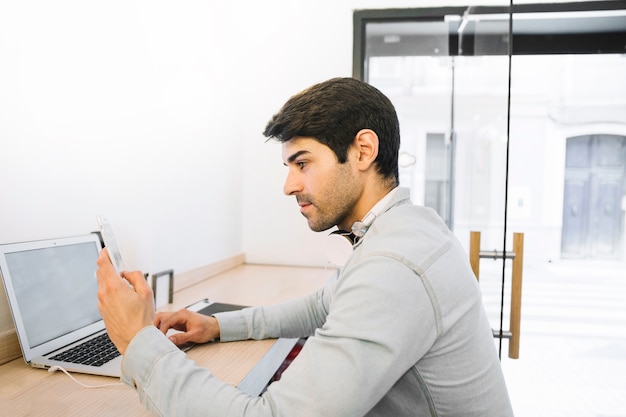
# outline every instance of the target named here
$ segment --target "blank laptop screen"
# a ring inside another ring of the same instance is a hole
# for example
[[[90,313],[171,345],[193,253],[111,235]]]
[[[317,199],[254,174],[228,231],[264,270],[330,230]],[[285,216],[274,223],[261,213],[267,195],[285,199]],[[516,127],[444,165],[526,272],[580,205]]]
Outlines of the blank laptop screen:
[[[10,253],[6,253],[6,261],[11,274],[16,298],[18,302],[31,348],[81,327],[97,322],[101,319],[97,306],[97,297],[96,262],[99,250],[96,243],[89,242]]]

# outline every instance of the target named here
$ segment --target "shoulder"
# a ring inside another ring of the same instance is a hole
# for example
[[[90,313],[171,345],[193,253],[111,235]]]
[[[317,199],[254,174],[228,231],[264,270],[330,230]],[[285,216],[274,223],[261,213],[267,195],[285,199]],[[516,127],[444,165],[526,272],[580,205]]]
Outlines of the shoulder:
[[[404,253],[410,260],[420,255],[427,256],[431,253],[439,250],[443,247],[453,245],[456,240],[454,236],[448,228],[443,220],[433,209],[413,204],[409,201],[394,205],[375,219],[360,244],[365,252],[385,249],[390,251]]]
[[[386,207],[373,221],[364,235],[354,247],[353,253],[343,272],[345,273],[355,270],[362,270],[367,264],[367,271],[371,270],[373,264],[389,268],[395,265],[402,266],[407,273],[413,272],[425,277],[425,271],[430,270],[431,278],[440,279],[442,274],[446,276],[455,275],[462,279],[472,275],[468,258],[463,247],[438,214],[433,209],[414,204],[410,201],[408,189],[399,188]]]

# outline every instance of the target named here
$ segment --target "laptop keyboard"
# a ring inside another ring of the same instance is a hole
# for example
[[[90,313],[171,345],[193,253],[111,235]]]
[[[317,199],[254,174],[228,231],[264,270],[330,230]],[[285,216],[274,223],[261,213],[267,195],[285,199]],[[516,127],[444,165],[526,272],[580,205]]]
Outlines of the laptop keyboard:
[[[106,332],[68,350],[54,356],[50,359],[67,362],[95,366],[101,366],[120,355],[117,349],[111,341]]]

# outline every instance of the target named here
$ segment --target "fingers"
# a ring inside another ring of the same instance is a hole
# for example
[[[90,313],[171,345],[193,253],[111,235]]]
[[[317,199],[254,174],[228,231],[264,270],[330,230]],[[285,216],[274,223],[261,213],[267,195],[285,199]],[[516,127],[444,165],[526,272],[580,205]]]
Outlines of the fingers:
[[[166,313],[160,312],[162,313],[156,313],[153,324],[164,334],[171,328],[175,328],[176,321],[172,318],[178,313]],[[180,328],[176,330],[181,330]]]
[[[178,345],[188,342],[194,333],[186,332],[189,328],[188,322],[185,317],[185,310],[182,310],[174,313],[158,313],[155,315],[154,324],[162,333],[168,336],[169,340]],[[180,333],[176,332],[168,335],[170,329],[180,331]]]
[[[162,313],[158,313],[155,315],[154,324],[160,331],[166,334],[169,329],[173,329],[181,331],[188,331],[193,327],[189,320],[190,316],[190,311],[186,309],[182,309],[176,312]]]
[[[145,297],[153,297],[152,289],[149,286],[142,272],[140,271],[131,271],[133,272],[126,271],[122,271],[122,277],[127,280],[130,284],[135,290],[137,292]]]
[[[181,332],[168,335],[171,341],[178,345],[188,342],[201,343],[207,342],[219,336],[219,328],[217,324],[217,320],[213,317],[208,317],[198,313],[186,309],[182,309],[173,313],[157,313],[154,320],[154,324],[162,333],[167,334],[170,328]]]

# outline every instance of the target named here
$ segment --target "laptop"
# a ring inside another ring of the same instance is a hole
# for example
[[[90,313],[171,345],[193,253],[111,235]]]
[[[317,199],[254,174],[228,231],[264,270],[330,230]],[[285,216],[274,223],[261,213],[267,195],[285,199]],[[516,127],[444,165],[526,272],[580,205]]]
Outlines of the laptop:
[[[102,246],[99,234],[93,233],[89,235],[0,245],[0,270],[24,359],[29,365],[39,368],[62,367],[68,371],[116,377],[120,377],[122,357],[109,339],[97,306],[97,296],[96,261]]]

